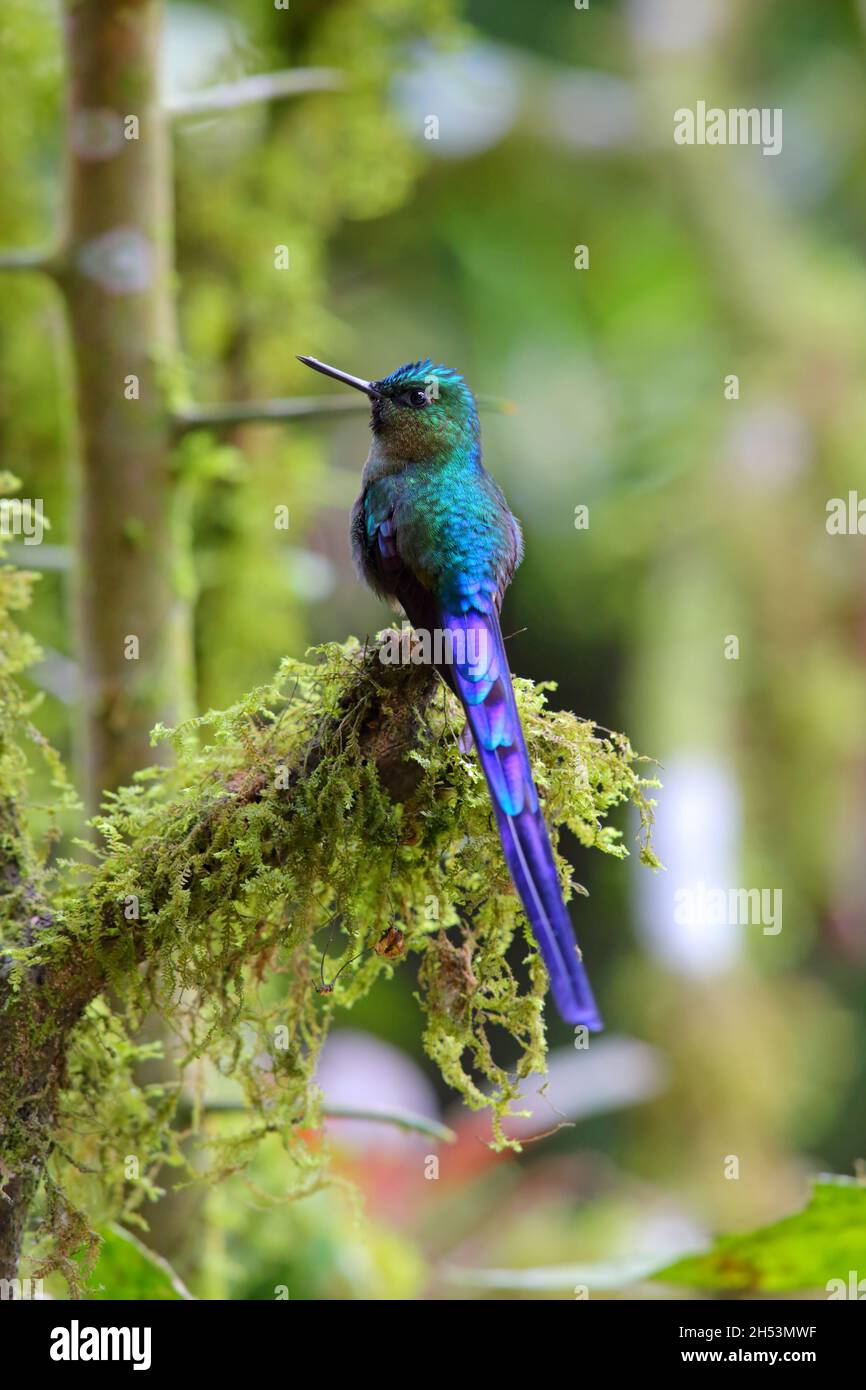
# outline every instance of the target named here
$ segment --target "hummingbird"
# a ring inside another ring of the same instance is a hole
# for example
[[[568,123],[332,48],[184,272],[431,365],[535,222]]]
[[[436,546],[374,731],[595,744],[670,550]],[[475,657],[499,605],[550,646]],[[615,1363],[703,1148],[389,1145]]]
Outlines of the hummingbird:
[[[541,810],[516,703],[500,623],[501,602],[523,555],[522,531],[500,488],[482,464],[479,418],[475,398],[461,374],[429,359],[406,364],[379,380],[367,381],[304,355],[298,358],[305,365],[366,394],[371,403],[371,443],[351,521],[351,549],[360,576],[379,597],[401,606],[415,630],[450,639],[436,649],[444,658],[437,668],[462,705],[475,748],[486,779],[505,860],[548,972],[553,997],[564,1021],[598,1031],[602,1025],[565,906],[546,824]]]

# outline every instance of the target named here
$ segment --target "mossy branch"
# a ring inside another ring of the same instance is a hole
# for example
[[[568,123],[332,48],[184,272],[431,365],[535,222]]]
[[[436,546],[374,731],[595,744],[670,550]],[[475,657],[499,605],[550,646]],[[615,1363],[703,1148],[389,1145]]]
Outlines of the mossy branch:
[[[86,1236],[70,1194],[88,1208],[87,1173],[101,1175],[101,1201],[129,1216],[153,1191],[127,1180],[123,1159],[137,1154],[146,1173],[182,1159],[167,1121],[178,1101],[177,1092],[130,1085],[137,1023],[154,1005],[173,1021],[189,1067],[202,1056],[239,1086],[250,1114],[233,1133],[201,1140],[215,1155],[213,1177],[244,1166],[262,1136],[277,1133],[302,1171],[314,1160],[300,1151],[298,1134],[321,1123],[321,1104],[313,1083],[316,1059],[336,1004],[349,1007],[395,967],[394,953],[376,948],[395,927],[401,956],[416,953],[426,1049],[472,1107],[491,1106],[497,1143],[505,1143],[499,1123],[519,1094],[521,1078],[544,1066],[544,970],[525,937],[525,975],[509,950],[523,920],[504,864],[477,761],[458,748],[459,708],[428,667],[384,663],[392,643],[321,648],[314,664],[285,661],[275,681],[224,712],[213,712],[172,732],[177,766],[146,770],[133,786],[111,796],[95,825],[101,840],[94,865],[61,865],[35,935],[19,934],[6,949],[6,973],[0,986],[4,1173],[8,1202],[0,1204],[0,1248],[10,1269],[23,1233],[22,1214],[40,1176],[47,1177],[55,1263],[74,1273],[70,1253]],[[518,680],[518,697],[550,823],[568,825],[583,843],[617,855],[625,853],[617,832],[603,822],[610,808],[630,798],[649,824],[650,805],[628,741],[545,706],[543,690]],[[324,927],[345,937],[345,957],[361,955],[330,992],[316,991],[323,948],[337,965],[338,948],[313,938]],[[493,1057],[492,1024],[512,1038],[508,1070]]]
[[[0,1277],[16,1264],[22,1234],[23,1212],[32,1196],[38,1169],[50,1153],[70,1037],[88,1006],[110,983],[125,993],[138,964],[170,956],[175,942],[165,928],[180,895],[187,901],[186,923],[205,923],[214,903],[203,884],[218,878],[242,914],[251,878],[277,872],[289,853],[299,779],[313,778],[326,750],[350,735],[359,759],[370,767],[384,791],[405,797],[422,776],[419,768],[404,761],[417,735],[419,710],[434,685],[431,671],[412,671],[410,681],[394,681],[395,671],[382,668],[372,683],[373,652],[359,658],[331,715],[320,720],[295,767],[288,768],[283,750],[250,732],[242,759],[219,775],[202,763],[200,780],[182,785],[182,800],[165,804],[146,780],[112,800],[112,812],[98,821],[108,847],[84,892],[61,895],[62,907],[56,914],[38,896],[34,863],[22,873],[20,827],[10,825],[3,837],[0,889],[19,898],[18,933],[11,933],[8,913],[3,975],[0,981],[0,1057],[2,1061],[2,1174],[9,1176],[0,1205]],[[267,807],[268,836],[250,862],[241,849],[256,806]],[[226,986],[245,950],[228,950],[217,971]],[[3,802],[4,818],[15,815],[13,803]],[[122,843],[118,826],[135,831]],[[31,925],[38,922],[43,930],[37,938]],[[200,887],[190,882],[193,864]],[[253,930],[253,952],[260,949]]]
[[[72,796],[58,760],[31,722],[32,709],[15,676],[39,655],[10,615],[27,604],[34,576],[0,565],[0,979],[0,1277],[14,1277],[30,1210],[40,1188],[37,1274],[58,1267],[80,1288],[83,1258],[96,1252],[90,1226],[96,1215],[143,1223],[142,1207],[159,1195],[156,1178],[173,1164],[182,1178],[215,1180],[244,1168],[265,1136],[280,1136],[288,1168],[286,1190],[299,1195],[322,1181],[326,1150],[307,1141],[325,1115],[314,1081],[317,1058],[331,1019],[415,957],[426,1050],[471,1108],[491,1108],[496,1144],[525,1077],[545,1067],[544,972],[510,882],[477,759],[459,748],[462,711],[428,665],[390,664],[399,642],[329,644],[305,663],[286,659],[274,680],[231,707],[154,734],[174,745],[175,765],[148,768],[107,800],[79,860],[48,865],[50,847],[34,843],[28,823],[28,743],[46,758],[59,801]],[[652,812],[645,781],[627,739],[547,707],[543,688],[518,679],[515,689],[548,822],[571,829],[583,845],[621,856],[627,853],[607,813],[628,800],[639,808],[645,834],[641,857],[654,863],[647,841]],[[137,1034],[142,1020],[155,1006],[176,1032],[183,1084],[138,1084],[135,1067],[154,1052]],[[241,1102],[216,1132],[202,1121],[212,1100]],[[184,1138],[204,1151],[194,1171]]]

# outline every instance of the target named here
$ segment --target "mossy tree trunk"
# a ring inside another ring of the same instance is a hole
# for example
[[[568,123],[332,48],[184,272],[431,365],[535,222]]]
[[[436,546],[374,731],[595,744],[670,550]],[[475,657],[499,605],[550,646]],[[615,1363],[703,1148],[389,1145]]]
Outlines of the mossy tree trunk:
[[[77,599],[83,718],[82,759],[86,801],[93,811],[104,793],[131,781],[133,773],[155,759],[149,735],[157,721],[171,722],[187,704],[191,687],[189,611],[174,585],[179,569],[172,518],[171,421],[168,389],[177,350],[173,273],[172,168],[170,138],[158,88],[164,0],[68,0],[63,21],[68,75],[66,175],[66,222],[59,278],[68,309],[78,404],[79,464]],[[200,1199],[194,1189],[168,1194],[148,1211],[151,1245],[192,1272],[183,1252],[191,1248]],[[175,1071],[169,1056],[142,1067],[141,1084],[172,1080]],[[170,1051],[170,1033],[156,1016],[146,1022],[145,1036]]]
[[[88,804],[94,808],[103,792],[129,781],[133,772],[154,759],[148,736],[156,721],[174,716],[189,680],[186,661],[188,616],[172,584],[177,571],[171,520],[170,421],[165,384],[177,347],[172,279],[171,152],[157,89],[163,0],[67,0],[64,22],[68,75],[67,146],[67,216],[60,279],[68,308],[77,386],[80,471],[78,558],[78,603],[84,722],[83,761]]]

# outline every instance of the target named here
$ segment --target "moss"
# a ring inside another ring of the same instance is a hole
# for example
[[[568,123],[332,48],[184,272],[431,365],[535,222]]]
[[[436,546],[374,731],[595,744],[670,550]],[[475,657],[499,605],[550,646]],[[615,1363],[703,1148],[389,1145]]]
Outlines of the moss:
[[[501,1127],[527,1074],[545,1069],[544,972],[507,873],[478,761],[457,747],[462,716],[455,699],[416,668],[386,667],[352,639],[282,663],[274,681],[230,707],[155,733],[173,744],[175,766],[149,769],[107,800],[95,824],[99,844],[56,868],[47,884],[52,914],[32,940],[5,933],[16,970],[48,969],[61,1013],[66,967],[90,960],[111,988],[90,1002],[71,1039],[52,1148],[46,1152],[46,1259],[69,1272],[69,1232],[83,1239],[78,1215],[145,1219],[155,1174],[168,1162],[181,1179],[216,1179],[245,1166],[264,1134],[281,1135],[298,1193],[321,1181],[327,1151],[309,1141],[320,1120],[315,1065],[331,1020],[416,956],[424,1047],[447,1081],[473,1109],[490,1108],[495,1145],[507,1143]],[[625,801],[638,806],[643,826],[642,856],[649,863],[650,787],[627,740],[547,705],[544,688],[517,680],[517,698],[551,827],[569,826],[583,845],[620,857],[627,851],[607,815]],[[176,1031],[189,1125],[200,1143],[194,1174],[170,1123],[180,1098],[176,1087],[135,1085],[133,1067],[149,1051],[136,1040],[142,1018],[156,1006]],[[214,1133],[202,1125],[203,1106],[214,1090],[244,1102],[231,1127]],[[401,803],[383,787],[383,767],[407,749],[411,776],[400,775]],[[30,1139],[8,1112],[5,1142],[7,1166]],[[328,994],[317,992],[321,958],[327,945],[329,979],[354,955]],[[397,959],[374,949],[390,927],[404,951]],[[44,879],[46,872],[24,836],[22,863]],[[23,754],[14,742],[15,794],[23,797]],[[515,937],[522,942],[524,968],[513,969]],[[18,725],[25,714],[6,690]],[[564,891],[571,892],[567,866],[561,865]]]

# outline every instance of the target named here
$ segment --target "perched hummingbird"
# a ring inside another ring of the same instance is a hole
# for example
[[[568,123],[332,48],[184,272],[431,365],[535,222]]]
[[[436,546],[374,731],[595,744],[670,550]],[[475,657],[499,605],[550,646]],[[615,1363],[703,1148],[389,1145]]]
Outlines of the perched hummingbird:
[[[365,393],[371,399],[371,444],[351,522],[352,551],[360,575],[379,596],[399,603],[417,631],[450,633],[450,659],[438,669],[461,701],[486,778],[507,864],[548,970],[554,999],[564,1020],[596,1030],[602,1026],[565,907],[545,822],[541,813],[516,704],[499,619],[503,595],[523,554],[522,533],[500,489],[482,465],[479,422],[475,401],[461,374],[429,360],[403,365],[382,380],[368,382],[301,355],[300,362]]]

